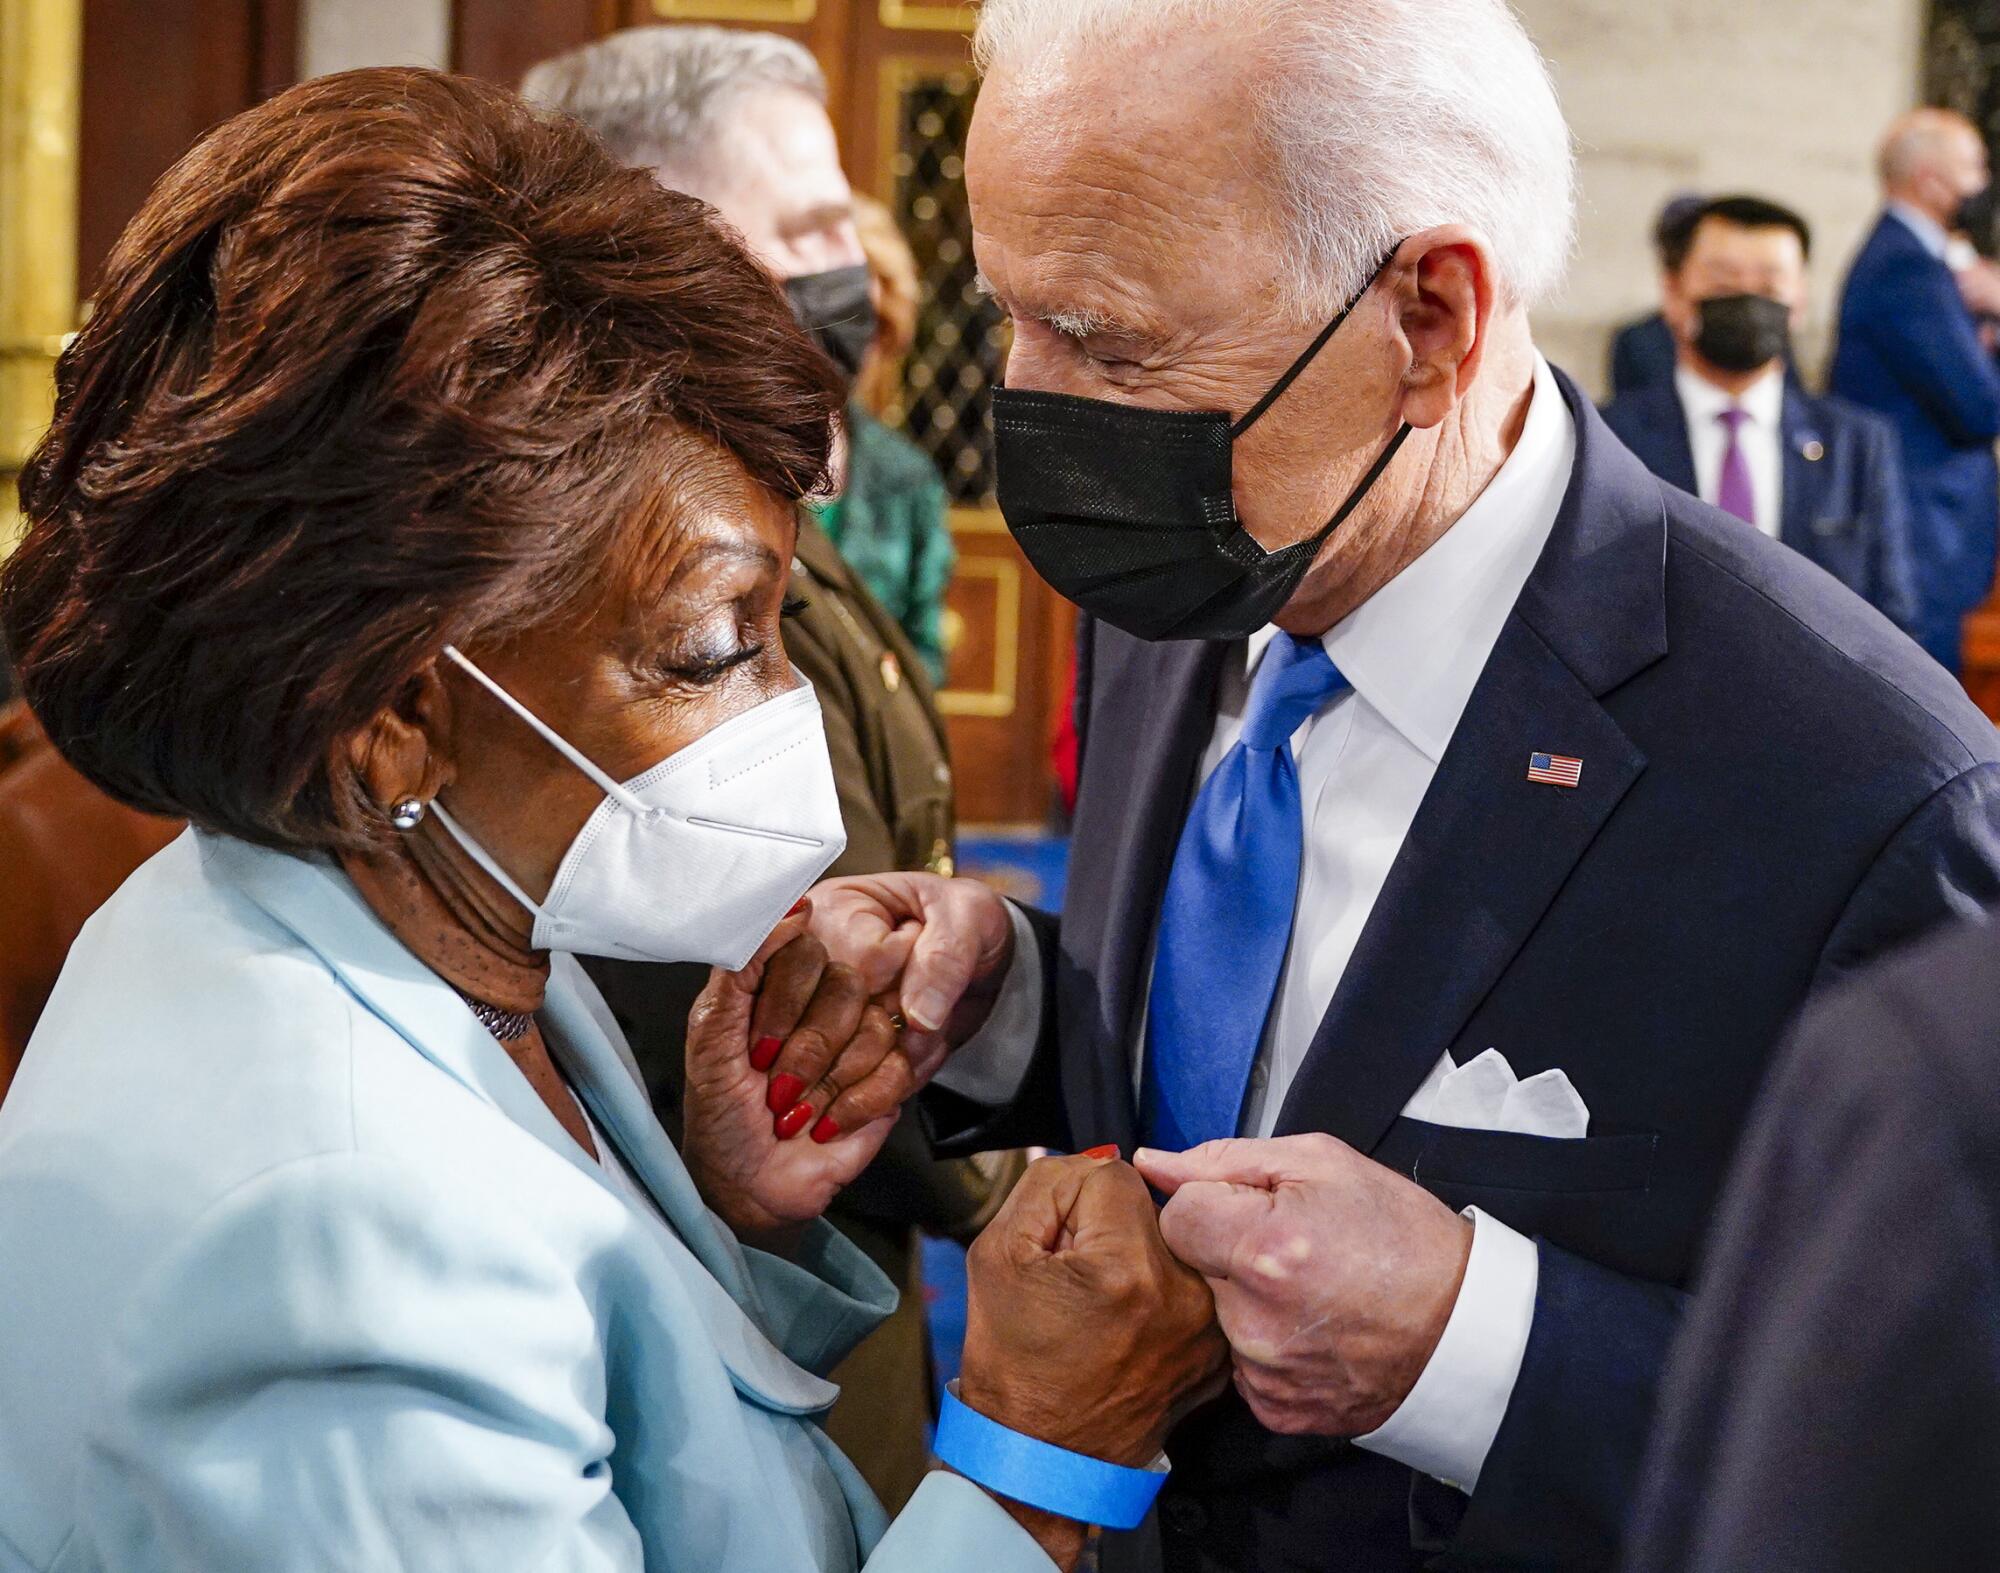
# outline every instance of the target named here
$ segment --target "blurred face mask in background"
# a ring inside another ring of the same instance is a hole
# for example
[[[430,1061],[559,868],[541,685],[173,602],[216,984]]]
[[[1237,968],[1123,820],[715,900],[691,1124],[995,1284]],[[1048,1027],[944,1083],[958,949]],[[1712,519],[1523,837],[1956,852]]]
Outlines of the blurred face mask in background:
[[[1698,319],[1694,347],[1704,359],[1725,372],[1750,372],[1790,352],[1790,308],[1782,301],[1751,293],[1708,298],[1697,302]]]
[[[534,916],[534,948],[627,960],[699,962],[734,970],[745,965],[774,926],[845,848],[846,840],[818,702],[811,685],[795,672],[797,686],[732,718],[627,782],[616,782],[453,646],[443,651],[606,794],[567,849],[546,898],[538,904],[439,802],[432,806],[441,824],[474,860]]]
[[[869,269],[863,263],[787,279],[784,287],[795,318],[840,370],[849,389],[855,383],[876,332],[877,320],[871,294]]]

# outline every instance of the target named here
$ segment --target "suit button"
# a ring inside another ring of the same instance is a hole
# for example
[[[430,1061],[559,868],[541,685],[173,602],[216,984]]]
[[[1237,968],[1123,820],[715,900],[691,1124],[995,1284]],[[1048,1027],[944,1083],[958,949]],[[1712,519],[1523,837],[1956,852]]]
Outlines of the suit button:
[[[1208,1527],[1208,1513],[1198,1502],[1183,1496],[1168,1496],[1162,1499],[1160,1510],[1162,1521],[1167,1528],[1178,1535],[1192,1537],[1200,1534]]]

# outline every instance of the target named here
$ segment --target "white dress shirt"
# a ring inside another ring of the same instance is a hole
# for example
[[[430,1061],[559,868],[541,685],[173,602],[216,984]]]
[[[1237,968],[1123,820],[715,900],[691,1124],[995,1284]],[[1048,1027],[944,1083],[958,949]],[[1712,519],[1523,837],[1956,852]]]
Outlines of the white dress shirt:
[[[1546,362],[1537,357],[1531,403],[1516,448],[1479,497],[1431,548],[1323,637],[1328,654],[1351,684],[1292,735],[1306,821],[1293,936],[1239,1126],[1246,1135],[1269,1136],[1476,683],[1553,526],[1574,465],[1575,426]],[[1532,1321],[1539,1265],[1532,1241],[1473,1208],[1474,1240],[1461,1290],[1440,1343],[1410,1394],[1387,1423],[1356,1442],[1469,1492],[1474,1487],[1518,1376]],[[1032,934],[1016,911],[1016,959],[986,1028],[957,1052],[935,1079],[955,1092],[994,1106],[1009,1101],[1025,1076],[1040,1025],[1041,962]],[[1201,764],[1204,779],[1239,737],[1249,677],[1275,632],[1267,628],[1249,640],[1245,664],[1224,675],[1213,732]],[[1143,1019],[1133,1025],[1134,1082],[1145,1035]]]
[[[1685,417],[1694,461],[1698,497],[1717,505],[1729,433],[1720,416],[1731,407],[1741,407],[1747,416],[1737,428],[1737,440],[1750,475],[1756,528],[1775,539],[1780,537],[1782,522],[1782,419],[1785,379],[1783,365],[1777,365],[1738,396],[1718,388],[1683,364],[1675,371],[1675,387]]]

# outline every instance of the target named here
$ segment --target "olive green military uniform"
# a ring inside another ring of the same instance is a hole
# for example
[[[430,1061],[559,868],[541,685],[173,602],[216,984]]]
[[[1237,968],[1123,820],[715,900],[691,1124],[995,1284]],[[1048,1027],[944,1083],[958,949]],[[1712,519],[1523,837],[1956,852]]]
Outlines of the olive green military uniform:
[[[952,871],[953,796],[946,741],[928,677],[908,638],[865,589],[818,524],[802,516],[791,591],[809,604],[785,629],[786,650],[818,694],[849,843],[833,874],[925,869],[948,874]],[[900,1308],[832,1374],[844,1391],[826,1426],[893,1513],[907,1500],[928,1466],[926,1437],[931,1401],[917,1230],[967,1240],[981,1228],[1020,1171],[1018,1154],[936,1162],[914,1120],[903,1120],[872,1167],[838,1198],[828,1217],[871,1256],[903,1290]],[[687,1011],[707,976],[706,969],[591,959],[584,963],[624,1026],[662,1119],[678,1139]]]

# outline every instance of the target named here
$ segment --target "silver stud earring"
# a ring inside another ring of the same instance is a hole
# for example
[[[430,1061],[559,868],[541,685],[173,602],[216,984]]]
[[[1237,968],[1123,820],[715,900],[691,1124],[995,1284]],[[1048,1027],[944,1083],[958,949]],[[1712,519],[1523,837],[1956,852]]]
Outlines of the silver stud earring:
[[[390,810],[389,817],[391,823],[397,830],[406,832],[415,828],[425,817],[428,805],[421,799],[411,796],[397,801]]]

